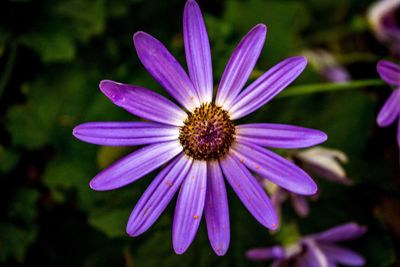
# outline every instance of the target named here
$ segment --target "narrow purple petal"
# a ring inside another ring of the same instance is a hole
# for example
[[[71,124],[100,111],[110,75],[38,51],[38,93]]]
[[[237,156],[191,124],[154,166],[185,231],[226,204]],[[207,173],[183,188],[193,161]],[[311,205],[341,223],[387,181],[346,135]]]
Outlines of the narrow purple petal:
[[[400,111],[400,87],[392,92],[390,96],[387,100],[379,113],[377,118],[377,122],[379,126],[384,127],[389,125],[393,123],[395,119],[399,117]]]
[[[133,39],[139,59],[148,71],[179,103],[190,111],[193,111],[195,107],[199,106],[200,104],[199,98],[192,82],[182,67],[178,62],[165,47],[162,43],[147,33],[141,32],[136,32]]]
[[[246,165],[250,169],[274,183],[294,193],[302,195],[311,195],[315,194],[317,190],[317,186],[310,176],[293,163],[274,153],[268,150],[253,144],[245,142],[236,142],[232,148],[232,150],[240,159],[242,164]]]
[[[258,24],[246,34],[240,42],[233,53],[227,64],[219,85],[216,98],[216,104],[227,110],[231,107],[233,101],[240,92],[247,81],[255,65],[263,47],[265,41],[267,29],[264,24]]]
[[[116,189],[131,183],[154,170],[170,160],[182,151],[182,147],[178,141],[172,141],[168,142],[155,144],[144,147],[126,156],[98,174],[91,180],[90,187],[94,190],[100,191]]]
[[[400,66],[391,62],[384,60],[382,60],[378,62],[377,66],[377,70],[382,80],[392,85],[400,85]]]
[[[328,267],[328,260],[326,256],[324,255],[322,251],[313,240],[303,240],[304,244],[305,244],[307,249],[306,252],[300,260],[299,262],[299,266],[302,267]]]
[[[226,178],[239,198],[249,211],[255,218],[258,221],[264,226],[272,230],[276,230],[278,226],[278,219],[275,211],[266,193],[256,179],[239,161],[235,156],[228,153],[220,162],[224,174]]]
[[[258,124],[247,124],[236,126],[236,137],[238,141],[245,141],[253,143],[260,146],[264,146],[274,148],[303,148],[319,144],[327,140],[327,135],[321,131],[302,127],[280,124],[256,123]]]
[[[126,229],[127,233],[131,236],[137,236],[141,234],[151,227],[165,209],[180,186],[182,182],[187,175],[193,161],[183,153],[159,173],[146,190],[137,203],[130,216]]]
[[[255,248],[247,251],[246,254],[246,258],[247,258],[254,261],[262,261],[272,259],[281,259],[285,256],[285,251],[283,247],[279,246],[273,246],[275,247],[265,248]]]
[[[342,241],[346,240],[350,240],[358,238],[363,235],[366,231],[366,227],[358,225],[357,223],[351,222],[352,223],[348,223],[341,225],[337,226],[328,230],[315,235],[313,235],[313,238],[319,242],[326,242],[330,243]]]
[[[228,110],[231,115],[231,119],[235,120],[245,116],[259,108],[265,104],[279,93],[298,77],[307,65],[307,61],[305,57],[298,56],[300,57],[291,57],[279,63],[269,70],[250,85],[236,97],[235,102],[229,110]]]
[[[155,123],[147,122],[90,122],[88,123],[80,124],[73,129],[73,135],[80,140],[94,144],[108,146],[132,146],[150,144],[163,142],[177,140],[179,136],[179,129],[178,127]]]
[[[287,198],[290,193],[284,189],[280,187],[277,187],[276,191],[272,194],[271,199],[272,206],[273,206],[276,213],[280,215],[282,205]],[[263,179],[262,177],[261,179]]]
[[[192,242],[198,229],[201,219],[205,203],[207,182],[207,165],[205,161],[196,161],[193,162],[192,167],[184,181],[180,190],[175,210],[172,234],[174,251],[178,254],[181,254],[185,252]]]
[[[328,244],[320,244],[319,246],[330,262],[331,261],[340,264],[348,266],[363,266],[365,263],[365,259],[357,253],[354,252],[348,249],[342,248],[334,245]]]
[[[166,124],[178,126],[182,126],[185,119],[186,119],[187,115],[184,111],[175,104],[166,98],[150,90],[137,86],[119,83],[108,80],[102,80],[99,86],[102,92],[116,105],[139,117],[153,121]]]
[[[219,165],[218,161],[209,161],[207,165],[207,189],[205,207],[205,215],[207,226],[209,240],[216,254],[220,256],[224,255],[229,247],[230,239],[230,228],[228,202],[227,195],[223,175]]]
[[[306,197],[297,195],[295,194],[291,194],[291,199],[292,205],[298,216],[302,217],[303,218],[308,216],[310,211],[309,208],[309,206]]]
[[[199,7],[196,1],[190,0],[186,2],[183,19],[183,31],[186,59],[190,76],[194,86],[197,90],[201,102],[206,102],[210,103],[212,101],[213,89],[213,84],[212,67],[210,47],[206,27]]]

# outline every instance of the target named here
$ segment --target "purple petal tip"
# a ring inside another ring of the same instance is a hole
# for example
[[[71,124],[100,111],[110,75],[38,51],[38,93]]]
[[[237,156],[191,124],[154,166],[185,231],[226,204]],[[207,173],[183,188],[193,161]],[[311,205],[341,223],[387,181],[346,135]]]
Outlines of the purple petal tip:
[[[184,253],[187,249],[187,247],[179,246],[180,247],[176,246],[173,245],[173,248],[176,254],[180,255]]]
[[[321,131],[320,133],[321,135],[321,141],[320,139],[321,142],[319,143],[322,143],[328,140],[328,135],[325,133]]]
[[[92,179],[89,183],[90,188],[95,191],[106,191],[107,189],[102,188],[102,186],[98,184],[97,179],[96,181],[96,177]]]
[[[257,24],[254,28],[261,29],[265,31],[267,31],[267,26],[265,24],[261,23]]]
[[[133,40],[135,41],[135,39],[136,39],[142,35],[146,35],[146,33],[142,31],[138,31],[136,32],[135,32],[133,36]]]
[[[125,98],[123,98],[120,86],[121,85],[123,85],[110,80],[104,80],[100,82],[99,87],[103,94],[105,95],[111,100],[115,103],[116,102],[123,100]]]
[[[72,131],[72,134],[75,138],[80,139],[79,136],[79,130],[80,126],[79,125],[75,127],[74,127]]]

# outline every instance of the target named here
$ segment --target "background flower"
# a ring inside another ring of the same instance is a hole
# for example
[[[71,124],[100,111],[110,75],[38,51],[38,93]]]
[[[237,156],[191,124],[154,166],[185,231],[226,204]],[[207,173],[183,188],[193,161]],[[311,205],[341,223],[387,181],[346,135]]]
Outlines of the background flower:
[[[386,101],[384,105],[381,109],[379,113],[377,118],[377,122],[380,127],[384,127],[388,126],[397,120],[398,120],[397,142],[400,148],[400,85],[400,66],[388,61],[382,60],[377,65],[377,70],[382,80],[395,87],[389,98]]]
[[[286,247],[276,246],[269,248],[257,248],[247,251],[246,256],[251,260],[257,261],[268,260],[273,260],[272,267],[315,267],[336,266],[340,265],[347,266],[365,266],[365,259],[357,253],[340,246],[335,243],[357,239],[366,233],[366,228],[355,223],[348,223],[334,227],[323,232],[302,237],[297,243],[293,243]]]

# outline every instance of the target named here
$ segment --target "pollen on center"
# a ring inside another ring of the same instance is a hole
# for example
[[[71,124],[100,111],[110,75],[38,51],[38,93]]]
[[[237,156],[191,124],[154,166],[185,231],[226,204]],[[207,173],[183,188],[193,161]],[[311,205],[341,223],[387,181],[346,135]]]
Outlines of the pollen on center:
[[[212,160],[219,159],[227,153],[235,138],[235,127],[227,112],[220,107],[213,104],[206,103],[197,108],[191,113],[188,116],[180,130],[179,140],[183,147],[185,153],[191,158],[199,160]]]

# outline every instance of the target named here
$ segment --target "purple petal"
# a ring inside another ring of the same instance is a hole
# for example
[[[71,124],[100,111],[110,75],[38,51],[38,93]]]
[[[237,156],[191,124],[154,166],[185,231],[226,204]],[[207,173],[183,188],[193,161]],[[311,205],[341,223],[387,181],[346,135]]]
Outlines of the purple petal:
[[[305,57],[291,57],[279,63],[269,70],[250,85],[236,97],[235,102],[229,110],[228,110],[231,115],[231,119],[235,120],[245,116],[262,106],[288,86],[291,82],[297,78],[307,65],[307,61]]]
[[[207,183],[207,189],[205,207],[205,215],[209,239],[212,246],[217,255],[221,256],[225,254],[229,246],[230,240],[230,230],[229,213],[227,195],[223,176],[218,161],[209,161],[207,165],[208,174],[207,175],[208,180]]]
[[[254,67],[264,45],[267,30],[265,25],[259,24],[249,31],[236,48],[227,64],[219,85],[216,98],[216,104],[227,110],[231,107],[233,101],[237,96],[247,81]]]
[[[313,240],[305,240],[303,241],[307,248],[307,250],[303,257],[300,259],[299,264],[300,267],[328,267],[328,260],[321,250],[315,243]]]
[[[88,123],[80,124],[73,129],[73,135],[80,140],[94,144],[108,146],[132,146],[150,144],[163,142],[177,140],[179,136],[179,129],[178,127],[155,123],[147,122],[90,122]]]
[[[328,259],[330,261],[340,264],[348,266],[363,266],[365,263],[365,259],[357,253],[354,252],[348,249],[342,248],[334,245],[328,244],[320,244],[321,249]]]
[[[126,156],[98,174],[91,180],[90,187],[94,190],[100,191],[116,189],[131,183],[142,177],[170,160],[182,151],[182,147],[178,141],[172,141],[168,142],[155,144],[144,147]]]
[[[291,199],[292,205],[298,216],[302,217],[303,218],[308,216],[310,211],[309,208],[309,206],[306,197],[302,196],[299,196],[295,194],[291,194]]]
[[[350,222],[352,223],[347,223],[330,229],[326,231],[320,233],[312,236],[314,239],[320,242],[327,242],[331,243],[340,241],[356,239],[363,235],[366,231],[366,227],[362,226],[361,226],[356,223]]]
[[[284,202],[288,197],[289,192],[284,189],[280,187],[277,187],[276,191],[272,194],[271,199],[272,206],[273,206],[275,211],[279,214],[281,213],[281,209],[282,205]]]
[[[226,178],[239,198],[253,216],[264,226],[272,230],[276,230],[278,226],[278,219],[275,211],[266,193],[256,179],[239,161],[235,156],[228,153],[220,162],[221,166]]]
[[[253,144],[245,142],[236,142],[232,148],[232,150],[240,159],[242,164],[246,165],[250,169],[274,183],[294,193],[302,195],[311,195],[315,194],[317,190],[317,186],[310,176],[293,163],[270,151]]]
[[[236,137],[238,141],[245,141],[253,143],[257,145],[275,148],[303,148],[319,144],[327,140],[327,135],[321,131],[312,129],[295,126],[279,124],[256,123],[258,124],[247,124],[236,126]]]
[[[400,66],[391,62],[384,60],[382,60],[378,62],[377,66],[377,70],[382,80],[392,85],[400,85]]]
[[[183,180],[187,175],[193,161],[183,153],[159,173],[146,190],[137,203],[130,216],[126,229],[127,233],[131,236],[138,236],[147,230],[158,218],[165,209],[180,186]]]
[[[186,59],[189,71],[190,77],[201,101],[210,103],[212,101],[213,89],[213,84],[212,67],[210,47],[206,27],[199,7],[196,1],[190,0],[186,2],[184,11],[183,24],[183,31]]]
[[[174,251],[178,254],[181,254],[185,252],[192,242],[196,234],[201,220],[206,196],[207,178],[207,165],[205,161],[194,160],[192,167],[183,183],[179,193],[175,211],[172,234]]]
[[[390,96],[387,100],[379,113],[377,118],[377,122],[379,126],[384,127],[389,125],[393,123],[395,119],[399,116],[400,112],[400,87],[392,92]]]
[[[182,126],[185,119],[186,119],[187,115],[184,111],[175,104],[166,98],[150,90],[140,87],[116,82],[108,80],[102,80],[99,86],[102,92],[116,105],[141,118],[157,122],[177,126]]]
[[[193,111],[195,107],[199,106],[200,104],[199,98],[193,84],[184,70],[178,62],[169,52],[162,43],[147,33],[142,32],[138,32],[133,36],[134,43],[139,59],[148,71],[179,103],[190,111]]]
[[[265,248],[255,248],[247,251],[246,254],[246,258],[247,258],[254,261],[262,261],[272,259],[281,259],[285,256],[285,251],[283,247],[279,246],[273,246],[275,247]]]

